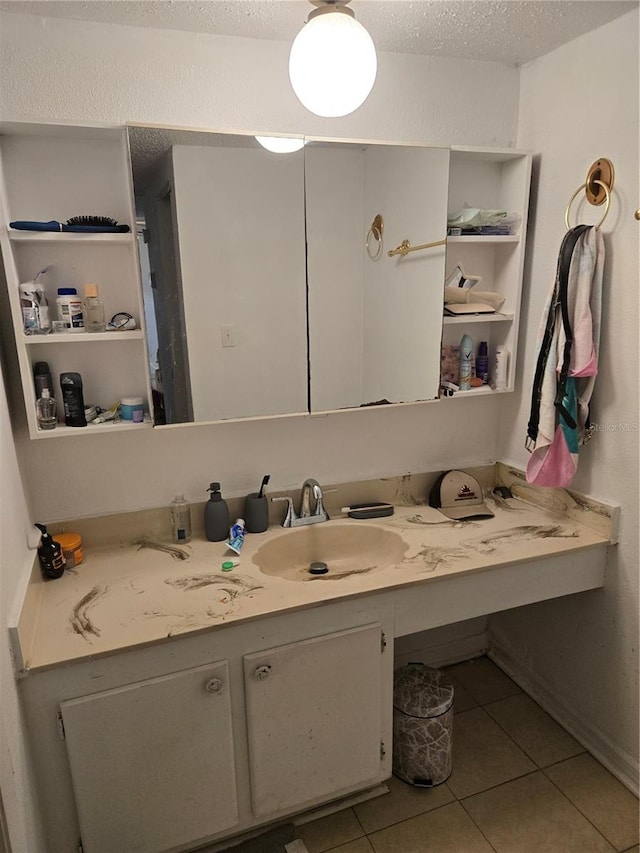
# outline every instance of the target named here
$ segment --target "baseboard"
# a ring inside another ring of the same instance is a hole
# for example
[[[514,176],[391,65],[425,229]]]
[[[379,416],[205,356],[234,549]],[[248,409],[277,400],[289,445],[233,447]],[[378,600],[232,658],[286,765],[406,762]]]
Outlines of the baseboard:
[[[551,689],[542,675],[511,655],[509,650],[493,635],[487,655],[503,670],[533,699],[626,787],[637,796],[639,792],[639,777],[640,765],[637,758],[621,748],[583,719],[577,707],[558,696],[557,692]]]
[[[471,635],[448,639],[431,644],[423,642],[417,644],[415,649],[396,653],[394,659],[394,668],[398,668],[412,662],[421,662],[437,668],[447,666],[481,656],[486,654],[489,644],[488,634],[484,631]],[[420,638],[424,635],[415,635]]]

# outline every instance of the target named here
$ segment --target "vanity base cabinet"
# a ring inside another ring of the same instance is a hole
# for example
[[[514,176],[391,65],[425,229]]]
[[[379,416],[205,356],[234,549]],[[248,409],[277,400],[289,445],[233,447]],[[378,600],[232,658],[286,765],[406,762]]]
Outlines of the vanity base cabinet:
[[[190,841],[195,842],[236,826],[238,821],[228,663],[221,662],[60,703],[61,712],[84,853],[113,853],[117,851],[156,853]]]
[[[351,794],[373,788],[391,776],[393,653],[393,610],[390,605],[354,600],[196,633],[150,646],[26,674],[19,682],[49,853],[86,853],[185,853],[200,846],[249,833]]]
[[[381,749],[381,626],[375,624],[249,655],[244,658],[250,774],[253,809],[256,817],[295,810],[377,782],[380,771]]]

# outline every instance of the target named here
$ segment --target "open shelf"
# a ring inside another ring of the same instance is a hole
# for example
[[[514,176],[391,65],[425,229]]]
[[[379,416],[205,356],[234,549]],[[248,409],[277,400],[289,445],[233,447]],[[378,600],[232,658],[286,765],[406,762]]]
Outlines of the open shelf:
[[[152,422],[134,423],[130,421],[121,421],[117,422],[108,422],[101,424],[90,424],[85,427],[69,427],[59,424],[54,430],[37,430],[31,437],[37,439],[61,438],[67,436],[91,435],[136,430],[138,431],[152,428]]]
[[[24,341],[25,345],[37,345],[44,344],[53,345],[63,343],[90,343],[107,341],[114,342],[121,342],[127,340],[142,340],[145,334],[140,330],[133,330],[131,331],[112,331],[100,333],[91,333],[87,332],[73,333],[66,333],[42,335],[24,335]]]
[[[447,243],[478,243],[489,244],[516,243],[520,243],[520,234],[514,235],[473,235],[447,236]]]
[[[495,314],[470,314],[455,316],[444,315],[443,320],[443,324],[448,325],[465,325],[481,323],[509,322],[514,319],[514,314],[493,313]]]
[[[112,244],[133,244],[135,237],[134,233],[94,233],[26,231],[8,229],[9,240],[13,243],[23,242],[36,243],[48,242],[55,243],[89,243]]]

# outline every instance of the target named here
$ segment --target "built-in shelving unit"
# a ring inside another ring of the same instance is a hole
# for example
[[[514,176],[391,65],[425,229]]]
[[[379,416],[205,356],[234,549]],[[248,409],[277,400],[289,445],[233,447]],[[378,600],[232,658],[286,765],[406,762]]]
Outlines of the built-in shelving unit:
[[[448,274],[460,263],[467,275],[477,275],[483,278],[477,290],[497,292],[506,299],[500,313],[444,316],[442,345],[457,345],[465,333],[471,336],[476,355],[480,342],[487,341],[489,356],[489,374],[492,379],[496,348],[505,347],[509,354],[506,392],[514,388],[520,310],[531,171],[531,153],[509,149],[483,149],[455,147],[451,149],[448,210],[452,212],[461,209],[465,204],[482,209],[503,210],[520,215],[521,221],[517,233],[505,236],[483,235],[447,237],[446,269]],[[499,393],[487,385],[464,392],[459,392],[445,400]]]
[[[151,395],[139,267],[127,142],[124,128],[10,123],[0,124],[0,242],[7,286],[1,319],[3,333],[14,331],[20,380],[30,438],[37,439],[139,430],[151,427]],[[38,278],[44,287],[51,317],[56,318],[56,299],[58,287],[75,287],[82,298],[85,284],[98,284],[107,319],[123,311],[136,318],[137,330],[97,333],[25,334],[19,295],[19,283],[32,280],[46,266],[50,270]],[[146,402],[145,423],[109,422],[78,428],[64,427],[59,379],[62,372],[74,371],[82,375],[85,404],[110,408],[124,396],[141,396]],[[107,216],[131,227],[130,233],[88,233],[14,230],[8,224],[15,220],[67,222],[72,216]],[[60,421],[54,430],[39,431],[36,419],[33,368],[37,361],[46,361],[52,374]]]

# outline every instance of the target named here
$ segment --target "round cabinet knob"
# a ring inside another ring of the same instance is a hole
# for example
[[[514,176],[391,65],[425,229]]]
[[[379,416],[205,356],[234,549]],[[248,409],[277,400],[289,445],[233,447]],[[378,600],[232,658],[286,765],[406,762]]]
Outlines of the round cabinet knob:
[[[259,666],[255,671],[255,679],[262,681],[266,680],[269,676],[271,671],[271,667],[267,665]]]
[[[219,693],[222,689],[223,685],[221,679],[217,678],[213,678],[205,683],[205,689],[208,693],[212,694]]]

